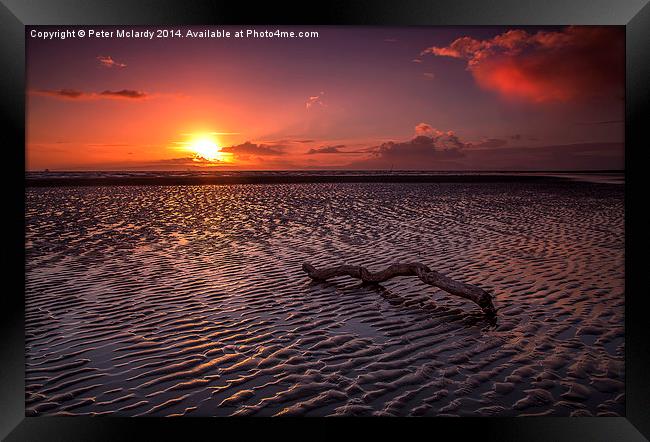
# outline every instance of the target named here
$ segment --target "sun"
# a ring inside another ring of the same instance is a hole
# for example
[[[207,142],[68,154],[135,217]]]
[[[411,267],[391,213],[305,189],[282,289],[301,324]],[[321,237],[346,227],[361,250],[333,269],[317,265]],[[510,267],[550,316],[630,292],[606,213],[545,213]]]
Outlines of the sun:
[[[222,153],[220,148],[215,141],[209,138],[197,138],[189,143],[188,147],[190,151],[194,153],[197,158],[201,158],[205,160],[215,162],[224,160],[224,153]]]
[[[180,134],[187,138],[182,141],[174,141],[173,144],[177,145],[176,149],[182,152],[187,157],[191,155],[191,160],[195,163],[192,165],[204,167],[219,166],[230,164],[234,162],[233,154],[220,146],[219,140],[215,137],[215,133],[210,132],[206,133],[190,133]]]

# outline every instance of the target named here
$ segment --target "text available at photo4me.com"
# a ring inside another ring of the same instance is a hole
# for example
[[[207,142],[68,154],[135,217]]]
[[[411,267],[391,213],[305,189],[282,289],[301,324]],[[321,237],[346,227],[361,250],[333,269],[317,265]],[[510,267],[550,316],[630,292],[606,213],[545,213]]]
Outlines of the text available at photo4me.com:
[[[270,29],[243,28],[235,29],[207,28],[203,29],[187,28],[126,28],[108,29],[89,27],[81,27],[77,28],[70,28],[50,30],[31,29],[28,34],[30,38],[43,40],[88,39],[138,39],[150,40],[163,38],[182,39],[305,39],[312,39],[319,38],[319,32],[306,30]]]

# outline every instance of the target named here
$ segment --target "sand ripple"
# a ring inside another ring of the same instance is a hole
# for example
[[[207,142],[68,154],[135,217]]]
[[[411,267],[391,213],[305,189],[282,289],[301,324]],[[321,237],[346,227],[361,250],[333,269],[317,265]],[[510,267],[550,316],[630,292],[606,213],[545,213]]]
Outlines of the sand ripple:
[[[196,416],[229,415],[617,415],[624,411],[624,212],[622,187],[569,182],[550,184],[330,184],[137,187],[31,188],[27,189],[26,400],[28,414]],[[374,288],[344,278],[328,283],[312,283],[300,269],[304,259],[321,266],[343,262],[381,268],[395,262],[419,260],[451,276],[495,291],[498,323],[487,322],[474,305],[424,285],[415,278],[400,278]]]

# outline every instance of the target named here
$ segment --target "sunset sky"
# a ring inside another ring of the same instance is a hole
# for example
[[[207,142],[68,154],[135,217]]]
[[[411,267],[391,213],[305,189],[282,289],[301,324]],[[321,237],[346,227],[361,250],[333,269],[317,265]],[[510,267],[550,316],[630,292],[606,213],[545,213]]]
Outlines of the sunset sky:
[[[279,27],[283,30],[318,30],[318,39],[89,39],[41,40],[27,36],[27,170],[229,170],[314,169],[533,170],[623,169],[624,146],[624,27],[483,28]]]

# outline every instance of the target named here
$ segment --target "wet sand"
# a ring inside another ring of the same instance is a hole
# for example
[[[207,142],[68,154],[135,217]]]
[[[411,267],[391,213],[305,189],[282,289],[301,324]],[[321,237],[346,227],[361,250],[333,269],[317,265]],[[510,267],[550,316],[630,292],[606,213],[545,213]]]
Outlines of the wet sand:
[[[28,415],[203,416],[254,415],[557,415],[561,416],[620,415],[624,412],[624,223],[623,186],[558,180],[537,182],[521,181],[492,183],[327,183],[259,185],[28,187],[26,194],[26,406]],[[344,277],[327,283],[314,283],[300,270],[303,260],[321,266],[343,263],[365,265],[374,271],[399,261],[420,261],[456,279],[481,286],[494,294],[498,312],[496,324],[484,317],[474,304],[422,284],[417,278],[398,278],[373,288]]]

